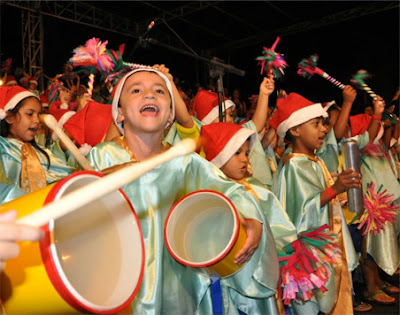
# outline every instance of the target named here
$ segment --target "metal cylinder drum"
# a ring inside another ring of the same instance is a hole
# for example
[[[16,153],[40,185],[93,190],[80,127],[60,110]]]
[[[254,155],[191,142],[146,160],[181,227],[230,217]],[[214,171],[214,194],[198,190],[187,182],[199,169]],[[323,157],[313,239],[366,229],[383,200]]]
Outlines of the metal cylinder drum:
[[[343,162],[343,166],[344,170],[351,168],[355,169],[356,171],[360,173],[360,154],[358,145],[356,141],[352,140],[344,142],[342,146]],[[360,213],[364,210],[363,195],[362,188],[351,188],[347,191],[348,197],[348,205],[349,211],[353,212]]]

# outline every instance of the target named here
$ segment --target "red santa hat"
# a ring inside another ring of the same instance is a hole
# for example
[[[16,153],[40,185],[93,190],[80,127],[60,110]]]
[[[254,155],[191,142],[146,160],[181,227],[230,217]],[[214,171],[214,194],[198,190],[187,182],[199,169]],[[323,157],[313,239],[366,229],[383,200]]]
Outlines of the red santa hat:
[[[63,128],[64,124],[74,115],[76,114],[76,112],[71,110],[58,108],[59,107],[50,106],[49,110],[49,114],[50,114],[55,117],[60,128]],[[52,134],[52,139],[55,140],[59,137],[57,135],[54,131]]]
[[[366,132],[371,122],[372,118],[370,115],[366,114],[357,114],[359,115],[350,116],[349,118],[350,124],[351,136],[356,136],[364,133]]]
[[[11,86],[18,85],[18,84],[15,77],[12,75],[7,75],[6,81],[4,85],[7,86]]]
[[[22,87],[17,85],[18,86],[4,86],[0,87],[0,120],[5,119],[6,115],[6,112],[12,110],[18,103],[24,99],[32,96],[38,99],[38,96],[26,89]]]
[[[28,81],[30,84],[33,83],[37,85],[38,85],[38,83],[37,79],[33,77],[29,77]]]
[[[319,117],[327,117],[328,115],[320,103],[315,103],[308,100],[302,96],[296,93],[290,93],[287,97],[283,98],[279,98],[277,101],[277,108],[274,113],[270,121],[270,125],[275,129],[280,139],[284,139],[287,131],[291,128],[302,124],[312,119]]]
[[[351,136],[355,136],[363,134],[367,131],[371,122],[372,118],[370,115],[366,114],[360,114],[352,116],[349,117],[350,125]],[[384,124],[380,123],[380,127],[376,136],[375,140],[377,141],[383,137],[384,131],[383,125]]]
[[[250,152],[254,146],[257,135],[255,131],[240,126],[232,123],[218,122],[220,123],[212,123],[201,128],[201,138],[203,142],[204,151],[206,155],[206,159],[215,165],[220,169],[234,155],[243,144],[250,136]]]
[[[175,104],[173,94],[172,85],[170,81],[166,75],[159,71],[155,69],[151,68],[140,68],[129,72],[124,75],[120,80],[115,87],[112,92],[113,97],[112,106],[112,116],[115,123],[118,128],[123,135],[124,131],[121,123],[117,123],[117,119],[119,114],[118,110],[118,106],[122,90],[126,80],[132,75],[137,72],[144,71],[149,72],[153,72],[159,75],[165,82],[169,92],[171,99],[171,118],[174,119],[175,115]]]
[[[334,105],[336,105],[337,107],[335,100],[333,100],[331,101],[322,103],[322,106],[324,110],[328,112],[329,108]]]
[[[205,124],[209,124],[213,122],[219,115],[218,98],[218,94],[214,92],[209,91],[201,90],[196,95],[193,101],[193,109],[195,112],[197,118]],[[225,106],[225,110],[231,107],[233,108],[235,107],[235,103],[229,99],[225,98],[223,104]]]
[[[106,134],[112,121],[111,105],[106,105],[93,101],[89,101],[83,109],[79,111],[74,115],[64,124],[64,128],[81,147],[86,143],[92,147],[103,141]]]

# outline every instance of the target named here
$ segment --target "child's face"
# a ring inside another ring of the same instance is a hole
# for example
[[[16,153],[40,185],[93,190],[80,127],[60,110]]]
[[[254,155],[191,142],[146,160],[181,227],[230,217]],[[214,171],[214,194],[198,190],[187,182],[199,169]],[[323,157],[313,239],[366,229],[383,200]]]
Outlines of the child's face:
[[[230,123],[234,123],[234,120],[232,107],[230,107],[223,113],[224,117],[224,122]],[[212,123],[216,123],[219,122],[219,116],[212,121]]]
[[[163,130],[170,119],[171,109],[171,98],[165,82],[157,73],[143,71],[135,73],[126,80],[120,96],[120,104],[118,122],[124,122],[124,130],[153,132]]]
[[[329,111],[328,110],[329,117],[325,119],[324,123],[327,130],[327,134],[330,131],[335,124],[339,115],[339,110],[333,109]]]
[[[64,103],[69,104],[71,100],[72,96],[71,98],[71,92],[67,90],[63,89],[60,89],[59,96],[59,101],[60,99],[61,103]]]
[[[35,83],[29,83],[28,89],[32,90],[36,90],[37,88],[37,84]]]
[[[312,154],[315,149],[319,149],[322,146],[327,130],[323,123],[323,117],[318,117],[320,118],[315,118],[300,125],[292,129],[292,133],[296,138],[296,143],[295,141],[296,148],[301,150],[295,150],[300,153]]]
[[[40,102],[35,98],[27,98],[24,102],[18,111],[15,116],[9,115],[6,118],[7,123],[10,125],[9,137],[15,138],[21,141],[26,142],[33,140],[37,133],[39,129],[40,125],[39,115],[42,108]]]
[[[247,171],[249,160],[249,148],[250,142],[248,139],[229,160],[221,168],[224,174],[233,179],[238,180],[243,179]]]

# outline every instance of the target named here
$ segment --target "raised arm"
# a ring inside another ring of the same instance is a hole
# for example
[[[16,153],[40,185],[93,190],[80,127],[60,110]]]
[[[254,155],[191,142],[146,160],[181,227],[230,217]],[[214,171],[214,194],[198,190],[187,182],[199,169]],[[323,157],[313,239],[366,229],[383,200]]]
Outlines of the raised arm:
[[[192,128],[194,124],[193,118],[192,117],[189,113],[187,109],[186,105],[179,92],[174,82],[173,77],[169,71],[169,68],[168,68],[163,64],[159,65],[155,65],[153,67],[155,68],[159,68],[157,70],[163,73],[167,76],[170,81],[172,86],[173,96],[175,103],[175,118],[180,125],[186,128]]]
[[[349,117],[352,106],[353,103],[356,97],[357,93],[355,89],[349,85],[346,85],[344,89],[343,90],[343,103],[338,117],[333,127],[335,136],[338,141],[339,141],[344,137],[345,137]]]
[[[268,111],[269,97],[274,90],[275,86],[273,75],[269,75],[269,78],[265,77],[260,85],[259,95],[256,109],[252,119],[257,129],[258,133],[262,131],[265,125],[267,118]]]

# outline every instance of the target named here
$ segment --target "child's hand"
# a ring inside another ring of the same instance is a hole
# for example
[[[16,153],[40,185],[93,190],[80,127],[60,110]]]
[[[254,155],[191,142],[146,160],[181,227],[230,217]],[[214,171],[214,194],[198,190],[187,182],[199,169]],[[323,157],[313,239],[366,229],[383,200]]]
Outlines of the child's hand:
[[[342,92],[343,98],[343,102],[349,103],[353,103],[356,97],[357,93],[355,89],[350,85],[346,85]]]
[[[17,215],[16,211],[9,211],[0,215],[0,273],[4,268],[5,264],[4,260],[11,259],[17,257],[19,253],[19,247],[16,241],[36,241],[40,240],[43,236],[43,231],[39,228],[29,226],[15,223]]]
[[[259,221],[250,219],[244,219],[240,216],[240,221],[242,225],[246,228],[247,237],[245,243],[242,248],[235,256],[235,263],[239,265],[240,264],[249,261],[257,248],[259,244],[261,238],[263,226]]]
[[[350,169],[345,170],[341,173],[339,175],[336,182],[335,183],[332,187],[336,195],[340,195],[339,194],[344,192],[351,188],[361,188],[362,181],[361,180],[361,174],[350,168]]]
[[[385,102],[382,97],[381,97],[378,95],[376,100],[373,100],[374,114],[378,116],[382,115],[383,112],[385,108]]]
[[[79,100],[79,108],[83,109],[86,105],[88,102],[89,101],[93,100],[92,99],[91,95],[88,93],[84,93],[82,97]]]
[[[170,80],[172,84],[173,82],[173,77],[171,73],[169,72],[169,68],[167,68],[164,64],[158,65],[160,64],[156,64],[151,67],[161,72],[165,75],[166,75],[169,80]]]
[[[267,96],[271,95],[275,88],[275,84],[274,80],[273,75],[269,75],[269,78],[265,77],[260,85],[260,90],[259,88],[260,94],[263,94]]]

